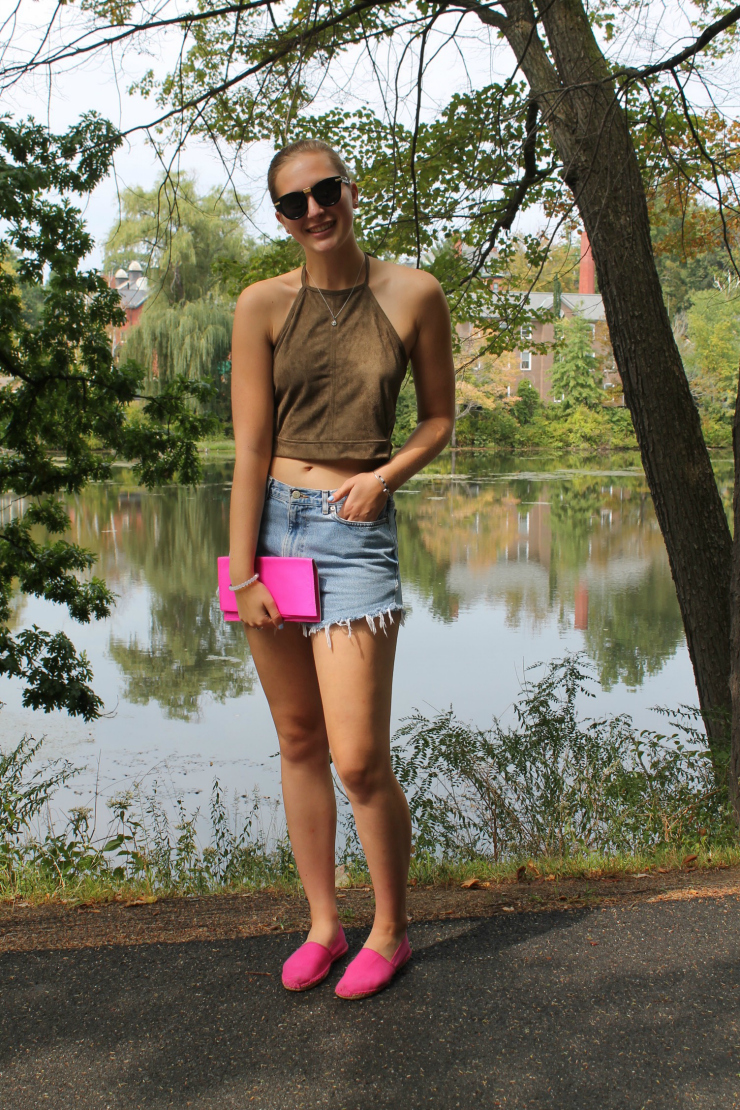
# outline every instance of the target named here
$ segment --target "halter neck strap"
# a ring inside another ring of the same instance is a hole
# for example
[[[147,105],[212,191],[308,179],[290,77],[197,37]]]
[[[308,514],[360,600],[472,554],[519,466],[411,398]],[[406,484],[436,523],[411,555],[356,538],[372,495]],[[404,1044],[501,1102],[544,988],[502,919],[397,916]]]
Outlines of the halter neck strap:
[[[369,282],[369,267],[370,257],[367,252],[363,252],[365,264],[365,275],[362,284],[356,283],[353,288],[359,287],[364,288],[368,286]],[[307,268],[304,261],[301,271],[301,284],[302,288],[312,288],[318,291],[319,287],[314,285],[309,285],[307,279]],[[347,292],[347,290],[324,290],[320,292],[327,293],[340,293]]]

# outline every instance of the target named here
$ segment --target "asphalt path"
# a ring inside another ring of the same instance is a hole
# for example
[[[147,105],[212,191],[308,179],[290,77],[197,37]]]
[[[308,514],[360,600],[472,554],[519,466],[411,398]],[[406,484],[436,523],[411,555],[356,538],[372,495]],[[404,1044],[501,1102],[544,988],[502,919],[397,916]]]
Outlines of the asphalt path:
[[[232,940],[7,953],[0,957],[0,1107],[4,1110],[124,1110],[192,1107],[196,1110],[297,1110],[327,1107],[336,1110],[497,1107],[572,1110],[740,1109],[740,912],[736,896],[416,924],[410,932],[416,955],[388,992],[355,1004],[333,996],[343,961],[321,987],[303,994],[286,993],[280,985],[279,966],[301,938],[294,933]],[[363,939],[349,931],[352,953]]]

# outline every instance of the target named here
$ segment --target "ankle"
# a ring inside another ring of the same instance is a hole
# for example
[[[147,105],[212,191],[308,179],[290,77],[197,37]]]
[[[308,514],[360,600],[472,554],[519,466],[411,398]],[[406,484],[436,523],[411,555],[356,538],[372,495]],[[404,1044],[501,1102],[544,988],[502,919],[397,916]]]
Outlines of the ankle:
[[[390,922],[374,922],[371,931],[370,935],[375,939],[388,942],[404,936],[408,927],[408,918],[404,915],[401,919]]]
[[[368,948],[378,953],[390,961],[402,943],[406,935],[408,922],[405,918],[399,922],[374,924],[372,929],[364,944],[364,948]]]
[[[340,925],[338,916],[334,915],[333,917],[323,916],[320,918],[312,919],[311,925],[307,939],[328,947],[333,943],[339,933]]]

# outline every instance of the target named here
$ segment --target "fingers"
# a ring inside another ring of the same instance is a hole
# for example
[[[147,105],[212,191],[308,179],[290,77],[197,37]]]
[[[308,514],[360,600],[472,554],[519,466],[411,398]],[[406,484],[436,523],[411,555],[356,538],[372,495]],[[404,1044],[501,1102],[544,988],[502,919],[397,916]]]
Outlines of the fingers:
[[[259,582],[241,605],[240,618],[245,627],[257,629],[268,628],[281,629],[283,625],[283,618],[272,596]]]
[[[334,491],[329,499],[330,502],[337,502],[350,493],[353,487],[356,478],[351,479],[348,479],[339,487]]]
[[[273,599],[270,596],[270,600],[265,602],[265,607],[267,614],[267,618],[262,622],[262,627],[268,627],[271,625],[277,629],[283,629],[283,619]]]

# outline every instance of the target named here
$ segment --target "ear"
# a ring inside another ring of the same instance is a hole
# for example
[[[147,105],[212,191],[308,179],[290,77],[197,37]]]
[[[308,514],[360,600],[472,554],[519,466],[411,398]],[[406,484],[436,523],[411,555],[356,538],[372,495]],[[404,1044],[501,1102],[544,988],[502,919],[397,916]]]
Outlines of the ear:
[[[353,209],[357,209],[359,206],[359,195],[358,188],[354,180],[350,185],[352,200],[352,205]]]

